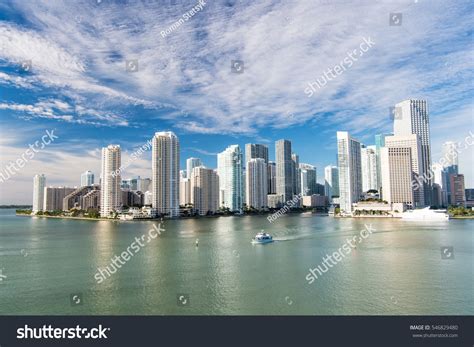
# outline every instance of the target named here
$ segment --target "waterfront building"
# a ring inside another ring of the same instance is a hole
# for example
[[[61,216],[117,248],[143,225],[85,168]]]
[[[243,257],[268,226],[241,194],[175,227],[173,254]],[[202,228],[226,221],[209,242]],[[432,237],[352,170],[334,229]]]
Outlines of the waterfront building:
[[[112,212],[113,212],[121,207],[121,192],[120,187],[121,181],[121,177],[119,168],[121,167],[121,149],[119,145],[109,145],[109,146],[102,148],[101,179],[101,194],[100,213],[101,217],[110,217]]]
[[[431,165],[431,154],[430,137],[429,116],[427,102],[424,100],[418,100],[410,99],[398,103],[395,107],[397,116],[394,119],[394,136],[406,136],[412,134],[418,135],[420,142],[420,153],[421,161],[420,168],[421,170],[420,175],[426,178],[423,189],[424,197],[424,205],[430,206],[431,200],[431,191],[432,181],[430,173]]]
[[[247,162],[246,175],[246,201],[247,207],[251,208],[252,207],[256,209],[265,209],[267,206],[267,164],[263,158],[252,158]]]
[[[302,203],[304,207],[323,208],[327,207],[328,205],[328,198],[327,196],[323,196],[316,194],[311,194],[313,195],[303,196]]]
[[[179,189],[179,193],[180,203],[179,201],[180,206],[185,206],[189,204],[191,204],[191,192],[190,188],[191,184],[191,178],[184,177],[180,177]]]
[[[152,205],[155,214],[164,215],[171,217],[175,217],[179,216],[179,173],[180,151],[180,146],[178,138],[172,131],[166,132],[156,132],[153,138],[152,145]]]
[[[98,188],[90,191],[91,192],[86,193],[82,199],[82,209],[87,211],[87,210],[91,209],[98,210],[100,207],[101,197],[101,193],[100,186],[94,186]]]
[[[199,167],[194,167],[191,174],[190,183],[190,193],[191,197],[190,199],[194,209],[199,215],[205,215],[217,213],[219,206],[218,204],[219,200],[219,180],[216,170],[210,169],[201,166]]]
[[[46,178],[44,174],[39,175],[38,173],[36,176],[35,174],[33,181],[34,181],[33,190],[33,196],[32,213],[36,213],[43,210],[44,198],[44,191],[46,180]]]
[[[301,189],[300,194],[303,196],[310,196],[316,193],[317,189],[316,185],[317,183],[317,170],[315,166],[309,164],[303,163],[299,164],[300,175]]]
[[[269,208],[281,208],[283,205],[284,201],[282,196],[281,195],[273,194],[268,194],[267,197],[267,203]]]
[[[385,147],[385,137],[394,135],[392,133],[388,134],[379,134],[375,135],[375,148],[376,152],[377,172],[377,189],[381,194],[381,184],[382,180],[381,175],[380,154],[380,148]]]
[[[44,196],[43,211],[52,211],[63,210],[63,201],[65,197],[76,190],[75,188],[61,187],[44,187]]]
[[[376,146],[366,146],[361,145],[361,160],[362,182],[362,191],[366,192],[370,190],[379,190],[377,179],[377,165]]]
[[[84,205],[84,197],[90,192],[94,190],[100,190],[100,185],[94,185],[90,186],[86,185],[87,186],[81,186],[65,196],[62,202],[62,211],[68,211],[73,208],[85,210]]]
[[[425,171],[423,167],[421,144],[419,136],[415,134],[411,134],[407,135],[403,135],[389,136],[385,138],[385,143],[386,147],[395,148],[409,148],[411,152],[412,168],[412,176],[413,178],[412,185],[415,207],[425,207],[426,204],[424,190],[426,186],[425,182],[432,181],[432,174],[429,170],[428,173],[429,177],[422,175]]]
[[[291,141],[282,139],[277,141],[275,145],[276,149],[276,194],[282,196],[284,202],[291,200],[293,197],[294,188],[293,171],[293,164],[291,148]]]
[[[217,171],[219,178],[219,203],[220,207],[228,208],[232,211],[242,211],[244,190],[243,179],[243,161],[241,149],[238,145],[231,145],[222,152],[217,155],[218,166]]]
[[[267,167],[267,178],[268,184],[267,186],[268,194],[276,194],[276,163],[272,161],[269,161]]]
[[[443,146],[443,156],[446,160],[446,162],[444,166],[448,171],[451,174],[458,174],[459,172],[459,164],[458,151],[456,143],[452,141],[448,141],[444,143],[443,142],[442,148]]]
[[[390,204],[397,203],[404,203],[408,208],[413,208],[415,203],[412,185],[412,180],[413,176],[412,167],[411,149],[408,147],[384,147],[380,149],[381,157],[381,161],[382,192],[382,198]]]
[[[94,183],[94,174],[90,171],[85,171],[85,172],[81,174],[81,187],[86,186],[92,186]]]
[[[325,194],[328,198],[331,203],[334,197],[339,197],[339,176],[338,167],[336,166],[330,165],[325,167],[325,177]]]
[[[358,201],[362,194],[361,161],[361,146],[360,142],[350,136],[348,132],[338,130],[337,135],[338,161],[339,177],[339,200],[341,212],[349,214],[352,213],[352,204]]]
[[[301,171],[299,167],[299,157],[296,153],[292,153],[291,158],[292,158],[293,184],[293,196],[298,195],[301,193]],[[301,205],[300,204],[300,201],[298,199],[297,206]]]
[[[450,181],[451,197],[450,205],[460,206],[465,206],[466,204],[465,188],[464,179],[464,175],[462,174],[450,174],[449,177]]]
[[[186,178],[191,178],[192,172],[195,167],[198,167],[203,165],[201,160],[202,159],[198,158],[191,157],[186,160],[186,168],[185,175],[186,173]]]

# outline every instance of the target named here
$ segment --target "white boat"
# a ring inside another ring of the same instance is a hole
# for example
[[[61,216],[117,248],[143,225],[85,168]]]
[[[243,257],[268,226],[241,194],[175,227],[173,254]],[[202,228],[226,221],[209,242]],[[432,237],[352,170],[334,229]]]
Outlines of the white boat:
[[[410,211],[405,212],[401,214],[401,218],[406,220],[423,221],[445,221],[449,220],[449,214],[446,213],[446,210],[432,210],[428,207],[421,209],[417,209]]]
[[[257,235],[252,239],[252,243],[255,244],[264,244],[273,242],[273,239],[271,235],[262,231],[262,232],[257,233]]]

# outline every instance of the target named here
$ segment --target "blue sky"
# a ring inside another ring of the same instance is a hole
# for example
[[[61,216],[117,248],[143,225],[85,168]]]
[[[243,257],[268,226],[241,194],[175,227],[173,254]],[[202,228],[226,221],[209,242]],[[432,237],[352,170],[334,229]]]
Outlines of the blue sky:
[[[48,185],[78,185],[81,171],[92,170],[99,176],[101,147],[111,143],[122,145],[124,160],[157,131],[172,130],[180,137],[182,166],[188,156],[200,157],[208,167],[216,167],[216,154],[231,144],[266,143],[274,159],[274,140],[289,138],[301,161],[318,166],[318,181],[323,177],[323,166],[336,163],[336,130],[346,130],[367,145],[373,144],[375,134],[393,130],[388,108],[407,98],[427,99],[430,112],[433,161],[440,159],[442,143],[450,140],[461,143],[473,128],[473,43],[472,39],[473,5],[471,1],[274,1],[205,1],[203,8],[164,37],[160,34],[197,5],[197,1],[161,0],[125,0],[35,1],[1,1],[0,9],[0,170],[16,159],[48,130],[54,129],[57,140],[40,152],[6,183],[0,184],[0,203],[30,203],[32,196],[32,175],[45,172]],[[359,47],[366,37],[376,43],[349,68],[309,97],[303,92],[308,85]],[[466,187],[474,187],[473,152],[471,145],[459,155],[461,171],[466,175]],[[150,153],[146,153],[123,172],[124,177],[151,175]],[[402,13],[402,26],[389,26],[389,13]],[[231,60],[244,61],[244,73],[237,74],[231,71]],[[126,59],[138,61],[138,72],[126,72]],[[31,60],[31,70],[22,71],[21,63]]]

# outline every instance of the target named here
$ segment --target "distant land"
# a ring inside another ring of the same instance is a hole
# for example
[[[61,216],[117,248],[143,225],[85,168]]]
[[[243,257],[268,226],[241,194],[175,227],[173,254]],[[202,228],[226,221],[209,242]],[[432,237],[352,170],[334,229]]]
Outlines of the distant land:
[[[31,210],[32,206],[32,205],[0,205],[0,209],[6,209],[17,208],[15,209],[30,208]]]

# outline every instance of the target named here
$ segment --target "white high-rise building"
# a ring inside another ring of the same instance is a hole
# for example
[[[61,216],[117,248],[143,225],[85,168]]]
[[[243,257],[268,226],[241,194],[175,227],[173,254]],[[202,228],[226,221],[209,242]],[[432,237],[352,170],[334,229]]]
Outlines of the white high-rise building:
[[[181,206],[184,206],[192,203],[191,200],[191,192],[190,190],[191,178],[186,178],[180,177],[179,190],[179,196],[180,202],[179,202]]]
[[[206,168],[202,166],[193,168],[190,179],[190,199],[193,207],[199,215],[215,214],[218,210],[219,192],[219,181],[217,173],[215,170]]]
[[[102,148],[101,184],[100,202],[100,211],[101,217],[110,217],[110,213],[121,207],[122,196],[120,187],[121,181],[121,177],[119,169],[121,166],[121,150],[119,145],[110,145],[107,147]]]
[[[152,204],[152,199],[153,195],[151,191],[146,191],[144,194],[144,205],[151,206]]]
[[[221,207],[228,208],[232,211],[241,211],[243,204],[243,176],[242,167],[243,161],[241,149],[238,145],[231,145],[222,152],[217,155],[218,168],[217,171],[219,178],[219,204]]]
[[[382,186],[382,198],[390,204],[395,203],[404,203],[407,207],[412,208],[414,204],[414,198],[412,186],[412,166],[411,149],[408,147],[383,147],[380,149]]]
[[[423,166],[421,146],[419,136],[415,134],[408,134],[410,135],[389,136],[385,137],[385,146],[391,148],[410,148],[411,152],[412,168],[412,186],[414,198],[414,203],[415,207],[424,207],[426,204],[424,190],[426,186],[423,183],[421,179],[428,180],[429,177],[423,178],[422,174],[424,171]],[[419,180],[421,184],[417,183]],[[384,189],[382,184],[382,190]]]
[[[361,143],[350,136],[348,132],[338,131],[337,134],[338,161],[339,177],[339,196],[341,212],[348,213],[352,213],[352,204],[359,201],[362,193],[361,162]]]
[[[186,178],[191,178],[191,176],[192,172],[195,167],[198,167],[203,165],[201,160],[202,159],[198,158],[191,157],[186,160]]]
[[[153,138],[152,145],[152,189],[153,197],[152,206],[155,213],[172,217],[179,217],[179,176],[180,146],[178,138],[172,131],[166,132],[156,132]]]
[[[420,168],[423,170],[419,173],[428,180],[422,185],[424,185],[424,201],[425,205],[430,205],[431,201],[431,193],[432,179],[429,171],[431,167],[431,153],[430,138],[429,117],[427,103],[425,100],[415,100],[411,99],[400,102],[396,106],[396,116],[394,119],[394,136],[404,136],[412,134],[418,135],[420,140],[421,154],[421,161]]]
[[[377,181],[377,159],[376,150],[375,146],[371,146],[365,147],[361,147],[361,159],[362,181],[362,191],[366,192],[370,190],[378,190]]]
[[[291,141],[282,139],[275,142],[276,151],[276,194],[282,197],[283,202],[287,202],[293,198],[294,186],[294,181],[293,177],[294,173],[294,166],[292,158],[291,145]]]
[[[85,171],[85,172],[81,174],[81,187],[88,186],[92,186],[94,183],[94,174],[90,171]]]
[[[331,202],[333,197],[339,197],[339,171],[337,166],[330,165],[325,167],[325,195],[329,198],[327,199]]]
[[[267,192],[268,194],[267,185],[267,164],[263,158],[252,158],[247,162],[246,173],[246,203],[249,208],[252,207],[256,209],[263,209],[267,207]]]
[[[451,174],[458,174],[459,162],[458,153],[459,151],[455,142],[451,141],[446,141],[448,142],[443,143],[443,157],[446,158],[446,164],[443,166],[446,168],[450,168],[450,170],[449,170]]]
[[[310,196],[316,194],[317,188],[316,183],[317,185],[317,168],[312,165],[304,163],[299,164],[301,192],[300,190],[301,196]]]
[[[44,198],[44,191],[46,180],[46,178],[44,174],[38,175],[38,174],[34,176],[33,198],[33,200],[32,213],[36,213],[43,210]]]

